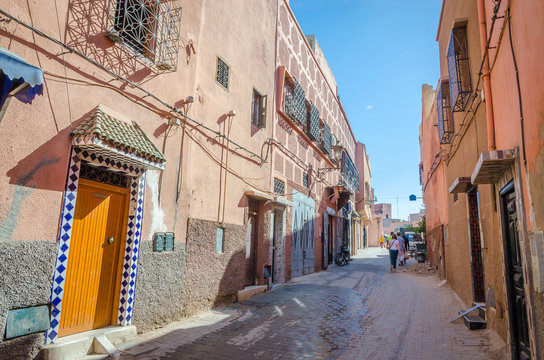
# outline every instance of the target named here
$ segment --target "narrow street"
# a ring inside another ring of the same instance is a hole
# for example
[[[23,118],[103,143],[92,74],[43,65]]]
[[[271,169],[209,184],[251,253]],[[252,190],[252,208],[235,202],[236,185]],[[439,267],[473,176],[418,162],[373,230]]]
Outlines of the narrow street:
[[[297,278],[260,296],[241,303],[232,304],[142,335],[136,339],[120,346],[121,359],[293,359],[297,358],[384,359],[491,359],[493,351],[500,343],[490,330],[470,331],[459,321],[452,324],[447,321],[463,306],[448,286],[439,286],[440,282],[435,275],[419,275],[408,269],[401,269],[394,273],[388,271],[389,258],[385,249],[371,248],[355,258],[350,265],[343,267],[334,266],[325,271]]]

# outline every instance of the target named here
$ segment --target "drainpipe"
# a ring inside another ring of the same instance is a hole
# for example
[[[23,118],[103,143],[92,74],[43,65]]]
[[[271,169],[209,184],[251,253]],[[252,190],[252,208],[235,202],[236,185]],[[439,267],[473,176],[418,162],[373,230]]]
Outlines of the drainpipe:
[[[488,150],[491,151],[496,149],[495,140],[494,119],[491,88],[490,81],[489,58],[487,55],[487,30],[486,25],[484,0],[478,0],[478,12],[479,26],[481,49],[482,57],[484,58],[484,62],[482,70],[483,76],[484,90],[486,113],[487,130]]]

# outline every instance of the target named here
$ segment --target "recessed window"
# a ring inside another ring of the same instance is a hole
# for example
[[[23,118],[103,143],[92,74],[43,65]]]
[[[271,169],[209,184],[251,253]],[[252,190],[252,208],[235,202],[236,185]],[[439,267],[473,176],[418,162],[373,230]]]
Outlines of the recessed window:
[[[285,193],[285,183],[282,181],[276,178],[274,180],[274,193],[275,193],[279,195],[284,195]]]
[[[303,180],[302,178],[303,185],[305,188],[309,188],[309,177],[307,172],[304,172],[303,175]]]
[[[266,125],[266,113],[267,97],[265,94],[264,96],[254,89],[253,92],[252,104],[251,119],[252,124],[258,128],[264,128]]]
[[[229,71],[230,71],[229,67],[222,59],[218,57],[217,60],[217,70],[216,79],[218,83],[226,89],[230,88],[229,87]]]
[[[443,81],[440,85],[437,96],[437,109],[438,125],[439,139],[441,144],[450,144],[453,137],[454,130],[453,125],[453,116],[450,101],[450,90],[448,81]]]

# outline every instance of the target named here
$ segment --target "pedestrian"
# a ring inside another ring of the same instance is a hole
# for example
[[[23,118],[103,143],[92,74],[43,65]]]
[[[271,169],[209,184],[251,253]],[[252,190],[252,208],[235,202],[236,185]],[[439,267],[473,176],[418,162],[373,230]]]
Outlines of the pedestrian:
[[[389,236],[387,238],[387,246],[388,250],[390,248],[390,244],[392,237],[392,235],[395,233],[391,232]]]
[[[385,247],[384,246],[384,237],[382,234],[379,239],[380,247],[381,248]]]
[[[402,237],[400,232],[397,233],[397,238],[399,250],[399,266],[404,266],[405,262],[405,255],[406,253],[404,243],[404,238]]]
[[[404,238],[405,256],[405,262],[406,264],[406,260],[409,259],[408,252],[410,250],[410,246],[408,237],[406,236],[404,232],[401,232],[401,236]]]
[[[391,264],[390,269],[392,272],[397,266],[397,260],[399,252],[399,243],[395,234],[393,233],[391,237],[390,248],[389,246]]]

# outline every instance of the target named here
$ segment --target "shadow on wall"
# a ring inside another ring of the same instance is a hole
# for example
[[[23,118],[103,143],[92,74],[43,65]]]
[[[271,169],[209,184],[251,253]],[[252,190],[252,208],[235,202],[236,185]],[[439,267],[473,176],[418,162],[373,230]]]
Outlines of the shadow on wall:
[[[221,226],[224,230],[223,250],[220,254],[216,252],[216,241],[217,229],[221,225],[217,222],[194,219],[188,219],[187,243],[186,247],[187,251],[185,285],[186,302],[185,315],[190,315],[213,308],[218,305],[235,301],[237,292],[244,288],[245,274],[246,267],[245,263],[246,225],[225,224]]]
[[[70,0],[68,6],[65,39],[70,46],[80,51],[87,56],[101,64],[107,68],[125,77],[134,82],[141,82],[148,81],[157,75],[152,69],[136,56],[133,50],[121,45],[117,45],[106,37],[106,32],[108,29],[108,6],[111,1]]]

